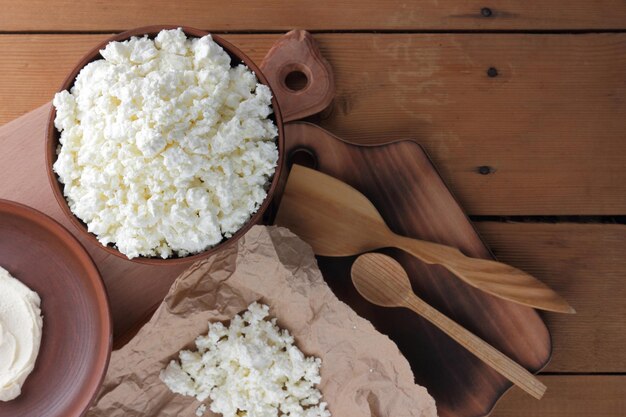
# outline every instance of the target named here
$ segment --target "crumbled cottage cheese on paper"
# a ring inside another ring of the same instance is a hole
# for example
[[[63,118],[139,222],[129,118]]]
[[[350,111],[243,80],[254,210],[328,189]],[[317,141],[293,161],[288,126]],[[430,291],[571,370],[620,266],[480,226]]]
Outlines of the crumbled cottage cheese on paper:
[[[321,359],[306,356],[294,344],[294,339],[287,330],[281,330],[276,324],[276,319],[268,320],[269,306],[254,302],[243,315],[236,315],[227,327],[220,323],[209,323],[209,333],[196,339],[197,351],[182,350],[179,354],[180,362],[173,360],[161,373],[160,378],[173,392],[194,397],[199,401],[211,400],[209,409],[226,417],[275,417],[279,416],[298,417],[330,417],[330,413],[321,399],[322,395],[315,385],[320,383],[320,373]],[[199,415],[205,411],[204,403],[198,409]]]
[[[161,31],[155,39],[133,37],[125,42],[111,42],[100,52],[104,59],[90,63],[81,70],[71,90],[57,93],[53,101],[56,111],[55,126],[61,133],[57,160],[53,167],[64,187],[64,194],[73,213],[86,223],[102,244],[114,243],[119,251],[131,258],[139,256],[183,256],[202,251],[231,236],[247,222],[266,197],[268,184],[277,164],[276,126],[268,116],[272,113],[270,89],[258,82],[253,72],[243,65],[231,67],[231,58],[210,36],[188,39],[181,29]]]

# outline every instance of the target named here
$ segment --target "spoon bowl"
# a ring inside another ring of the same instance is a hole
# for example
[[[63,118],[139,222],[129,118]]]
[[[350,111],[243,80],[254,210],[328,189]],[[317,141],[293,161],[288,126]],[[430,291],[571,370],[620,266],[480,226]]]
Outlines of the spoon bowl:
[[[360,295],[370,302],[377,305],[387,307],[403,307],[407,305],[407,301],[412,293],[412,289],[409,278],[405,271],[397,261],[390,257],[380,254],[370,253],[358,257],[354,263],[351,270],[351,277],[354,285]]]

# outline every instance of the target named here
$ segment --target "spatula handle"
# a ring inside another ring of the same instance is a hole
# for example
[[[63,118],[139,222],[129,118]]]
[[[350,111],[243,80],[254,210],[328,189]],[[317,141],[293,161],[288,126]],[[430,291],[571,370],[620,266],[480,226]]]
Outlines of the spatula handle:
[[[470,285],[497,297],[539,309],[563,313],[575,313],[575,311],[561,296],[537,279],[526,273],[514,267],[495,261],[467,257],[455,248],[435,243],[405,237],[396,235],[394,239],[395,246],[409,253],[428,264],[437,264],[442,266]]]
[[[429,305],[412,293],[406,301],[406,307],[410,309],[430,322],[441,330],[469,351],[513,383],[537,399],[541,399],[547,388],[546,386],[527,370],[499,351],[475,335]]]

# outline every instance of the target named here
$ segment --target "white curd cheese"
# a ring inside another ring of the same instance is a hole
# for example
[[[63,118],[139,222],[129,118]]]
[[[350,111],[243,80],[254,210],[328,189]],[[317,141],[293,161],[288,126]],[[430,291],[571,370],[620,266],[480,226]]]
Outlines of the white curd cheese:
[[[0,266],[0,401],[8,401],[20,396],[21,388],[27,378],[34,368],[40,347],[43,322],[40,309],[40,298],[37,293],[31,290],[17,279],[13,277],[4,269]]]
[[[225,417],[331,417],[325,402],[321,402],[322,395],[316,387],[320,382],[320,358],[306,357],[294,344],[294,339],[287,330],[281,330],[276,324],[276,319],[268,320],[269,306],[253,302],[246,312],[233,318],[228,327],[220,323],[209,323],[208,335],[198,337],[195,343],[198,351],[183,350],[179,354],[180,362],[172,360],[159,376],[173,392],[194,397],[200,401],[211,400],[209,407],[212,412],[220,413]],[[197,409],[200,415],[205,409],[204,404]]]
[[[268,87],[257,82],[255,74],[242,64],[231,68],[231,58],[210,36],[188,39],[181,29],[161,31],[155,39],[133,37],[129,41],[109,43],[101,52],[103,59],[92,62],[80,71],[71,90],[57,93],[53,101],[56,111],[55,126],[61,133],[57,160],[53,167],[64,187],[64,194],[72,211],[104,245],[112,243],[129,258],[140,256],[182,256],[203,251],[231,236],[245,224],[265,199],[270,178],[274,173],[278,158],[276,141],[277,129],[271,118],[271,93]]]

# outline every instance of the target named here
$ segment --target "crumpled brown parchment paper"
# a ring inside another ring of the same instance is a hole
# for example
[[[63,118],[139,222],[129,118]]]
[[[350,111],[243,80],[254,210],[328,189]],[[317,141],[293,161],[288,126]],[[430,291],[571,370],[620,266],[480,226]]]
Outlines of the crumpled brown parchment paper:
[[[370,322],[358,316],[349,306],[338,300],[324,281],[310,247],[285,228],[255,226],[237,243],[208,259],[195,264],[179,276],[153,317],[127,345],[113,353],[107,375],[94,407],[88,412],[87,417],[155,417],[194,416],[199,403],[193,398],[172,393],[159,378],[159,372],[184,348],[195,348],[193,342],[198,335],[207,333],[207,321],[226,321],[256,300],[269,305],[271,317],[277,317],[279,326],[292,332],[298,346],[305,354],[320,357],[322,361],[320,390],[334,417],[402,417],[406,416],[423,417],[437,416],[434,401],[424,388],[416,385],[408,363],[391,340],[374,329]],[[204,416],[215,416],[207,410]]]

